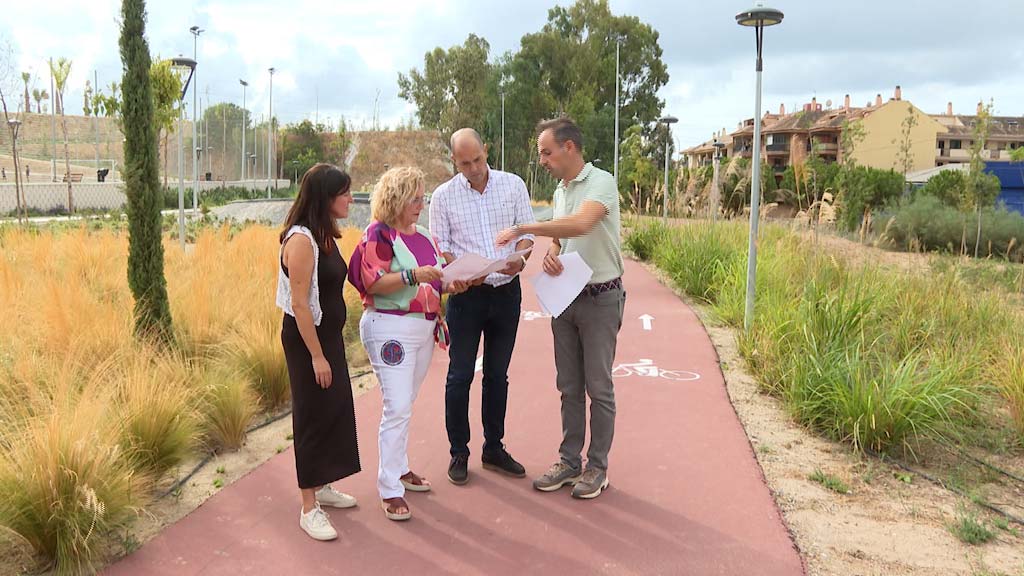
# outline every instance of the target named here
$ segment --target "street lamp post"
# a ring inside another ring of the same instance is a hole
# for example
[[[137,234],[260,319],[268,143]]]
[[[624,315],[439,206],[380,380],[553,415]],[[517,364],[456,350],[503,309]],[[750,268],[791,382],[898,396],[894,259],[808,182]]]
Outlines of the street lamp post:
[[[252,169],[250,171],[252,178],[252,187],[253,197],[255,197],[256,183],[256,166],[257,156],[254,152],[250,157],[252,165]]]
[[[185,209],[184,190],[184,160],[182,136],[184,105],[184,99],[195,70],[196,60],[180,57],[172,59],[172,66],[181,71],[189,69],[189,75],[183,86],[179,99],[178,138],[178,216],[180,246],[184,253],[185,247],[185,230],[184,213]]]
[[[267,198],[270,199],[272,194],[271,190],[270,179],[273,167],[273,131],[272,95],[273,77],[276,70],[272,67],[268,69],[270,77],[269,95],[268,137],[267,156]]]
[[[716,138],[713,144],[715,151],[714,150],[713,184],[711,194],[709,201],[709,209],[711,212],[713,222],[717,221],[717,216],[720,209],[719,169],[720,165],[721,151],[726,145]]]
[[[501,170],[505,172],[505,92],[503,86],[500,93],[501,99],[501,158],[500,156],[501,164]]]
[[[678,122],[678,118],[671,116],[665,116],[658,121],[666,126],[665,158],[664,173],[663,208],[663,223],[667,225],[668,205],[669,179],[669,169],[671,134],[671,124]]]
[[[616,37],[616,60],[615,83],[615,109],[614,132],[614,146],[613,173],[617,188],[618,186],[619,143],[619,107],[620,77],[620,57],[621,37]]]
[[[246,151],[246,143],[245,141],[247,128],[246,125],[246,88],[248,84],[245,80],[239,79],[239,82],[242,87],[243,91],[242,122],[241,131],[241,166],[240,179],[244,182],[246,179],[246,160],[247,156]]]
[[[535,167],[534,169],[535,163],[532,159],[529,162],[529,169],[530,187],[528,192],[530,200],[532,201],[533,190],[535,183]]]
[[[779,24],[784,16],[781,11],[766,7],[759,1],[755,7],[736,15],[736,20],[739,25],[755,28],[757,58],[756,63],[756,77],[752,175],[751,180],[751,196],[750,229],[748,248],[748,259],[744,327],[745,331],[750,331],[753,320],[756,279],[756,265],[760,194],[761,106],[762,76],[762,56],[763,32],[765,27]]]
[[[296,160],[292,160],[291,163],[293,166],[293,181],[296,185],[298,183],[297,178],[297,169],[299,162]]]
[[[198,211],[199,168],[199,155],[195,154],[193,160],[193,214],[195,215]],[[192,143],[194,148],[198,146],[197,135],[197,123],[199,120],[197,99],[198,89],[193,90],[193,108]],[[198,37],[205,31],[197,26],[191,26],[190,32],[194,37],[194,52],[193,59],[192,76],[195,77],[197,57],[197,47]]]

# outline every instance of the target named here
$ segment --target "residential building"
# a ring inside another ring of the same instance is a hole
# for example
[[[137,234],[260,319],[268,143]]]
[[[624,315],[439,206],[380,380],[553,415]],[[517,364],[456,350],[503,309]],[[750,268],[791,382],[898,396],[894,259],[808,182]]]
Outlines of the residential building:
[[[898,85],[889,101],[883,101],[881,94],[863,107],[853,107],[847,94],[841,107],[833,108],[830,100],[823,106],[814,97],[799,110],[788,113],[783,104],[776,113],[765,113],[761,120],[762,124],[761,157],[780,177],[787,167],[804,159],[813,151],[826,162],[842,161],[846,152],[842,148],[842,130],[846,122],[858,122],[863,129],[864,139],[853,148],[852,157],[860,165],[881,169],[904,170],[900,150],[906,145],[909,158],[909,173],[949,163],[968,162],[977,116],[954,115],[950,103],[945,114],[926,114],[902,97],[902,90]],[[683,151],[688,167],[709,165],[714,154],[713,142],[715,138],[727,143],[723,157],[752,158],[754,119],[747,119],[740,123],[732,134],[716,133],[714,139]],[[992,117],[986,149],[986,160],[1008,160],[1010,150],[1024,146],[1024,117]],[[905,134],[905,120],[914,117],[909,133]]]

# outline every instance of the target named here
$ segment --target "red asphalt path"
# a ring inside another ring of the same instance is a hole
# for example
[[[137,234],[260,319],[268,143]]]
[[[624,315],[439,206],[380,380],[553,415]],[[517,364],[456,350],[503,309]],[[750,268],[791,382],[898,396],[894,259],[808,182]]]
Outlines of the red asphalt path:
[[[448,446],[444,423],[444,385],[448,356],[438,350],[414,409],[409,448],[411,468],[433,481],[432,493],[406,495],[415,518],[403,524],[385,519],[375,488],[377,457],[376,433],[381,411],[380,393],[373,389],[355,402],[363,472],[334,485],[358,498],[360,507],[350,510],[327,509],[341,537],[334,542],[314,542],[297,527],[300,508],[291,449],[278,455],[208,500],[202,506],[105,571],[109,575],[376,574],[426,574],[802,575],[803,567],[728,398],[714,348],[695,313],[636,262],[626,262],[627,302],[616,362],[617,428],[609,463],[610,489],[594,501],[574,501],[567,487],[556,493],[535,492],[529,482],[556,460],[561,431],[549,319],[537,317],[540,309],[529,282],[524,280],[523,313],[511,369],[506,441],[508,449],[527,469],[528,479],[513,479],[480,469],[479,376],[473,383],[470,482],[463,487],[447,483]],[[532,258],[525,277],[540,272],[540,258]]]

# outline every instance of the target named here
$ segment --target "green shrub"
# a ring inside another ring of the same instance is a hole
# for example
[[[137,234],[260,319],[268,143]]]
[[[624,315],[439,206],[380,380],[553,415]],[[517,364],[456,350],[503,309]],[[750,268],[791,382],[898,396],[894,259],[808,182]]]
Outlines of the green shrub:
[[[960,254],[962,246],[966,243],[968,253],[972,254],[977,232],[977,216],[973,213],[965,213],[944,204],[937,198],[922,193],[917,195],[912,201],[903,203],[891,210],[883,212],[876,220],[883,242],[897,249],[932,251]],[[1024,262],[1024,216],[1001,207],[986,208],[981,211],[982,226],[979,256],[1002,258],[1017,262]]]

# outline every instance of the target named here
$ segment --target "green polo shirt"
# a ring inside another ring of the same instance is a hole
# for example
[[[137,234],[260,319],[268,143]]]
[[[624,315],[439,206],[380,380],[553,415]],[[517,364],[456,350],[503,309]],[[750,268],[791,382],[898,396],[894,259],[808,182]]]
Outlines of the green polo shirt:
[[[606,216],[600,220],[588,234],[579,237],[561,240],[561,254],[577,252],[593,271],[590,283],[602,283],[620,277],[624,270],[620,244],[620,212],[619,197],[613,175],[595,167],[591,163],[587,163],[576,177],[566,185],[560,181],[554,195],[553,217],[557,219],[577,213],[586,200],[598,202],[606,208]]]

